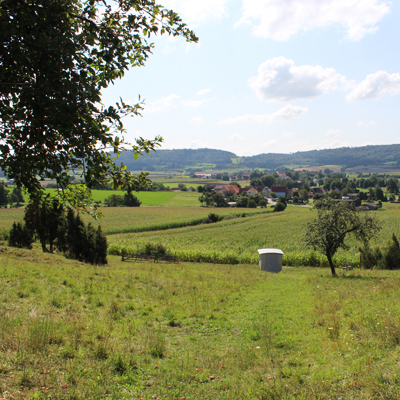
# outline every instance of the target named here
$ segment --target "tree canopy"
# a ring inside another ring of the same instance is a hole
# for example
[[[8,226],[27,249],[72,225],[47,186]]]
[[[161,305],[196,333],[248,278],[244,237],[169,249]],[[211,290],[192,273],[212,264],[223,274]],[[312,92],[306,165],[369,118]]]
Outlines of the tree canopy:
[[[336,202],[330,198],[321,203],[318,212],[318,217],[313,221],[308,223],[305,235],[305,241],[306,245],[326,255],[331,269],[332,275],[336,275],[335,267],[332,259],[339,248],[347,249],[349,248],[345,241],[347,235],[353,233],[357,239],[365,243],[371,238],[380,230],[380,226],[376,220],[365,212],[356,211],[354,207],[345,201]]]
[[[51,0],[3,0],[0,4],[0,39],[2,46],[0,57],[0,167],[21,189],[23,185],[34,198],[44,198],[44,192],[39,181],[48,178],[56,181],[64,198],[76,207],[85,206],[84,191],[71,190],[71,172],[81,173],[86,188],[90,189],[98,185],[112,181],[115,186],[123,186],[130,191],[148,183],[147,173],[135,175],[127,171],[123,164],[117,166],[115,158],[123,150],[130,149],[136,158],[157,148],[163,140],[160,136],[150,140],[139,137],[134,144],[126,143],[123,136],[125,132],[122,117],[139,115],[142,105],[141,101],[131,107],[121,99],[115,106],[104,107],[101,102],[101,91],[118,78],[122,78],[129,67],[143,66],[154,47],[149,38],[158,33],[184,37],[188,41],[197,42],[197,37],[186,26],[176,13],[156,4],[154,0]]]

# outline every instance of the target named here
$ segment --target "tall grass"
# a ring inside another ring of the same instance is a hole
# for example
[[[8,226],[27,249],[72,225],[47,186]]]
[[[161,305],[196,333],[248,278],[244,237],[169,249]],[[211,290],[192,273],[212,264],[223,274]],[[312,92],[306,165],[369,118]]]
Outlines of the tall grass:
[[[400,271],[348,271],[333,279],[328,271],[316,268],[284,268],[281,274],[265,274],[256,266],[240,265],[125,263],[111,255],[108,267],[96,267],[42,252],[36,247],[32,250],[8,249],[1,252],[0,282],[0,398],[25,400],[54,399],[179,399],[231,400],[236,399],[264,400],[269,399],[400,399],[400,379],[398,373],[398,357],[400,342]]]

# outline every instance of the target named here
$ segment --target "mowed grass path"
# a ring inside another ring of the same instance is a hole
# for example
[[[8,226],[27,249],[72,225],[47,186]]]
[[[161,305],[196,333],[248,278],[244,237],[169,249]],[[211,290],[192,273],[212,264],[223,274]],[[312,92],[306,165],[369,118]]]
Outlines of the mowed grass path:
[[[324,269],[286,268],[279,274],[267,274],[252,266],[218,266],[206,264],[158,264],[124,263],[112,256],[108,267],[93,267],[55,255],[43,255],[37,247],[32,251],[2,248],[0,255],[0,387],[4,397],[12,399],[99,399],[107,397],[114,399],[252,399],[400,399],[399,347],[400,339],[400,272],[353,271],[334,279]]]

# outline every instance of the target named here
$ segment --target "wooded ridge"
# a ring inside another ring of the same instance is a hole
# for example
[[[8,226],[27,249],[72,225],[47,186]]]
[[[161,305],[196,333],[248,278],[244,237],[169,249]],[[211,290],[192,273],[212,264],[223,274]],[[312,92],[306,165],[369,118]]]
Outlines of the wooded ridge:
[[[129,152],[124,152],[119,159],[131,170],[153,170],[159,167],[195,167],[199,164],[215,164],[216,169],[237,167],[252,168],[265,168],[272,169],[296,165],[300,167],[312,166],[337,165],[347,168],[361,166],[375,166],[390,163],[400,165],[400,143],[390,145],[374,145],[358,147],[346,147],[334,149],[303,151],[289,154],[277,153],[268,153],[245,157],[238,156],[231,152],[213,149],[182,149],[166,150],[162,149],[141,157],[135,162]]]

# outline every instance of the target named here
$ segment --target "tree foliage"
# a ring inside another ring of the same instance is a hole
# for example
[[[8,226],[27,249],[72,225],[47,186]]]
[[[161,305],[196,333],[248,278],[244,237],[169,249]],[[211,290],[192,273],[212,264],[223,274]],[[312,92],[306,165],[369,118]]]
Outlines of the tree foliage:
[[[9,191],[4,184],[5,183],[0,183],[0,208],[2,207],[7,208],[7,204],[9,203]]]
[[[345,241],[347,235],[351,233],[359,240],[366,243],[380,230],[380,226],[376,220],[366,213],[356,211],[351,205],[344,201],[335,202],[331,199],[327,199],[318,211],[318,217],[313,221],[308,223],[305,235],[305,240],[306,246],[325,254],[328,260],[331,269],[332,275],[336,275],[335,267],[332,259],[339,248],[347,249],[349,248]]]
[[[71,189],[71,171],[81,172],[85,186],[89,189],[112,182],[114,186],[124,186],[130,191],[148,184],[147,173],[131,174],[123,165],[117,165],[115,159],[124,148],[133,151],[135,158],[156,149],[162,140],[159,136],[151,140],[140,138],[132,145],[124,141],[123,117],[139,115],[142,106],[141,102],[132,106],[124,103],[122,99],[114,106],[104,107],[101,103],[101,92],[115,80],[123,77],[129,67],[143,66],[153,47],[149,40],[156,33],[185,37],[187,41],[197,41],[196,36],[182,22],[177,14],[156,4],[154,0],[115,0],[111,1],[93,0],[36,0],[2,0],[0,4],[0,39],[2,46],[0,58],[0,166],[20,189],[23,185],[34,198],[44,198],[44,192],[39,181],[45,178],[54,179],[62,190],[62,198],[77,207],[86,207],[84,193]]]

